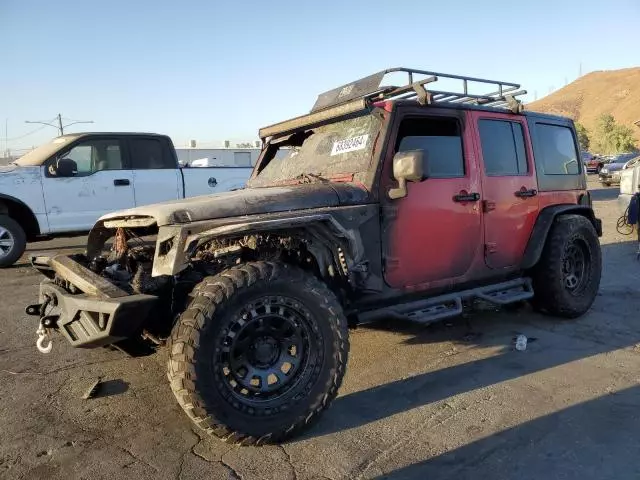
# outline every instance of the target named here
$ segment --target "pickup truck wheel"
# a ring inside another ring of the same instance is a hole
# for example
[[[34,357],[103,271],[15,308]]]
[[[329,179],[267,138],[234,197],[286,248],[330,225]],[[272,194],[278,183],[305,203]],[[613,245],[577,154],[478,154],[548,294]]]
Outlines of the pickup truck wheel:
[[[580,215],[566,215],[556,220],[549,234],[540,260],[533,273],[533,284],[535,295],[532,304],[538,310],[548,314],[568,318],[577,318],[588,311],[596,297],[599,287],[601,275],[601,253],[599,241],[592,223],[586,218]]]
[[[247,445],[279,442],[298,433],[312,424],[335,397],[345,373],[349,349],[347,321],[334,294],[318,279],[296,267],[281,263],[255,262],[237,266],[205,279],[193,290],[191,303],[174,326],[169,344],[168,378],[176,398],[189,417],[202,429],[229,442]]]
[[[15,220],[8,216],[4,215],[0,215],[0,268],[9,266],[13,264],[19,259],[26,249],[26,236],[24,230]]]

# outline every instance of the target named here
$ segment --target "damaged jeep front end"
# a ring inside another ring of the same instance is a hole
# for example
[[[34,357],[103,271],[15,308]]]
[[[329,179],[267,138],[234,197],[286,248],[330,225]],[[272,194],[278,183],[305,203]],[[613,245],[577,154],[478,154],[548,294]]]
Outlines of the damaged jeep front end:
[[[74,347],[91,348],[111,345],[131,353],[120,345],[131,340],[152,347],[164,343],[177,317],[183,310],[193,287],[203,279],[243,262],[277,260],[296,265],[319,276],[344,300],[354,291],[379,289],[382,282],[378,265],[371,265],[366,259],[374,257],[380,252],[366,252],[362,237],[377,236],[376,208],[370,204],[352,207],[326,208],[303,212],[279,212],[266,215],[241,216],[157,226],[153,217],[128,216],[100,220],[89,234],[86,254],[62,255],[32,258],[32,263],[47,279],[41,283],[39,304],[27,306],[27,313],[40,317],[39,344],[46,346],[51,330],[59,331]]]
[[[131,294],[115,285],[83,265],[75,256],[57,255],[53,257],[33,257],[32,262],[35,267],[48,277],[40,284],[39,303],[26,307],[26,313],[39,317],[39,321],[37,346],[41,352],[47,353],[51,350],[49,334],[52,330],[56,330],[64,336],[73,347],[94,348],[117,343],[130,337],[138,332],[157,300],[157,296],[144,294]]]

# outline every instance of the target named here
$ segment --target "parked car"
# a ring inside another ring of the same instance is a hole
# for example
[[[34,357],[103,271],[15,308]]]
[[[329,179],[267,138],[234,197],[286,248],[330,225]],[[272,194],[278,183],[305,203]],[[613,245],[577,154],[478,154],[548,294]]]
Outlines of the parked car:
[[[245,189],[121,211],[102,216],[89,235],[86,254],[33,257],[33,265],[47,277],[40,286],[40,301],[26,309],[39,320],[37,347],[46,352],[51,349],[49,334],[56,330],[74,347],[92,348],[110,345],[132,353],[167,343],[169,382],[179,404],[194,423],[205,432],[242,445],[280,442],[313,424],[336,396],[347,366],[349,347],[348,324],[398,318],[425,324],[458,315],[476,300],[502,305],[526,301],[545,314],[574,319],[588,311],[597,293],[601,276],[600,221],[593,213],[572,119],[526,111],[517,99],[519,84],[480,79],[489,90],[506,94],[469,95],[466,85],[479,79],[408,69],[389,69],[321,94],[311,113],[259,130],[264,147]],[[457,94],[448,86],[446,95],[427,90],[438,79],[462,81]],[[381,87],[390,72],[407,74],[406,85]],[[155,235],[155,244],[142,245],[135,239]],[[114,238],[114,251],[104,245]]]
[[[89,231],[99,217],[115,210],[240,188],[244,185],[252,171],[252,167],[204,168],[180,169],[170,137],[155,134],[121,133],[80,133],[60,136],[28,153],[9,166],[0,167],[0,267],[6,267],[16,262],[25,250],[27,241],[59,235]]]
[[[608,186],[620,184],[621,174],[622,170],[636,165],[640,160],[640,156],[636,153],[632,153],[628,154],[622,154],[618,156],[612,161],[604,166],[599,173],[599,180],[604,186]]]
[[[585,162],[586,171],[589,173],[594,173],[599,174],[602,168],[610,162],[610,160],[604,157],[597,155],[591,155]]]

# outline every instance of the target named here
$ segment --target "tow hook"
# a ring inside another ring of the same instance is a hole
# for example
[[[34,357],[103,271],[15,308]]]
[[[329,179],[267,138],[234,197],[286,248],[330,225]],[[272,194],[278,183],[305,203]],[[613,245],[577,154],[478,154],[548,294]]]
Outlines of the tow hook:
[[[47,330],[44,325],[44,321],[41,321],[37,330],[36,333],[38,337],[36,342],[36,346],[39,351],[44,354],[50,353],[52,349],[52,342],[50,338]]]
[[[46,309],[51,304],[56,305],[57,303],[55,299],[45,295],[43,304],[29,305],[25,310],[28,315],[40,316],[39,326],[36,332],[37,337],[36,346],[39,351],[44,354],[50,353],[52,349],[52,342],[49,333],[50,328],[54,328],[59,317],[56,315],[46,315]]]

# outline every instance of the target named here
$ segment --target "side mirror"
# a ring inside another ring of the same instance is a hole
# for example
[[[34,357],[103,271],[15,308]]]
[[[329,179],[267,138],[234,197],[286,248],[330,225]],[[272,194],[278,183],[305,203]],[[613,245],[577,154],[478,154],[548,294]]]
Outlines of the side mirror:
[[[69,158],[62,158],[58,159],[54,169],[55,173],[58,177],[70,177],[74,176],[77,172],[77,163]]]
[[[390,189],[388,193],[390,199],[404,198],[407,194],[407,189],[406,182],[419,182],[427,178],[424,170],[427,163],[426,153],[422,150],[414,150],[397,153],[393,159],[393,173],[394,177],[398,182],[398,187]]]

